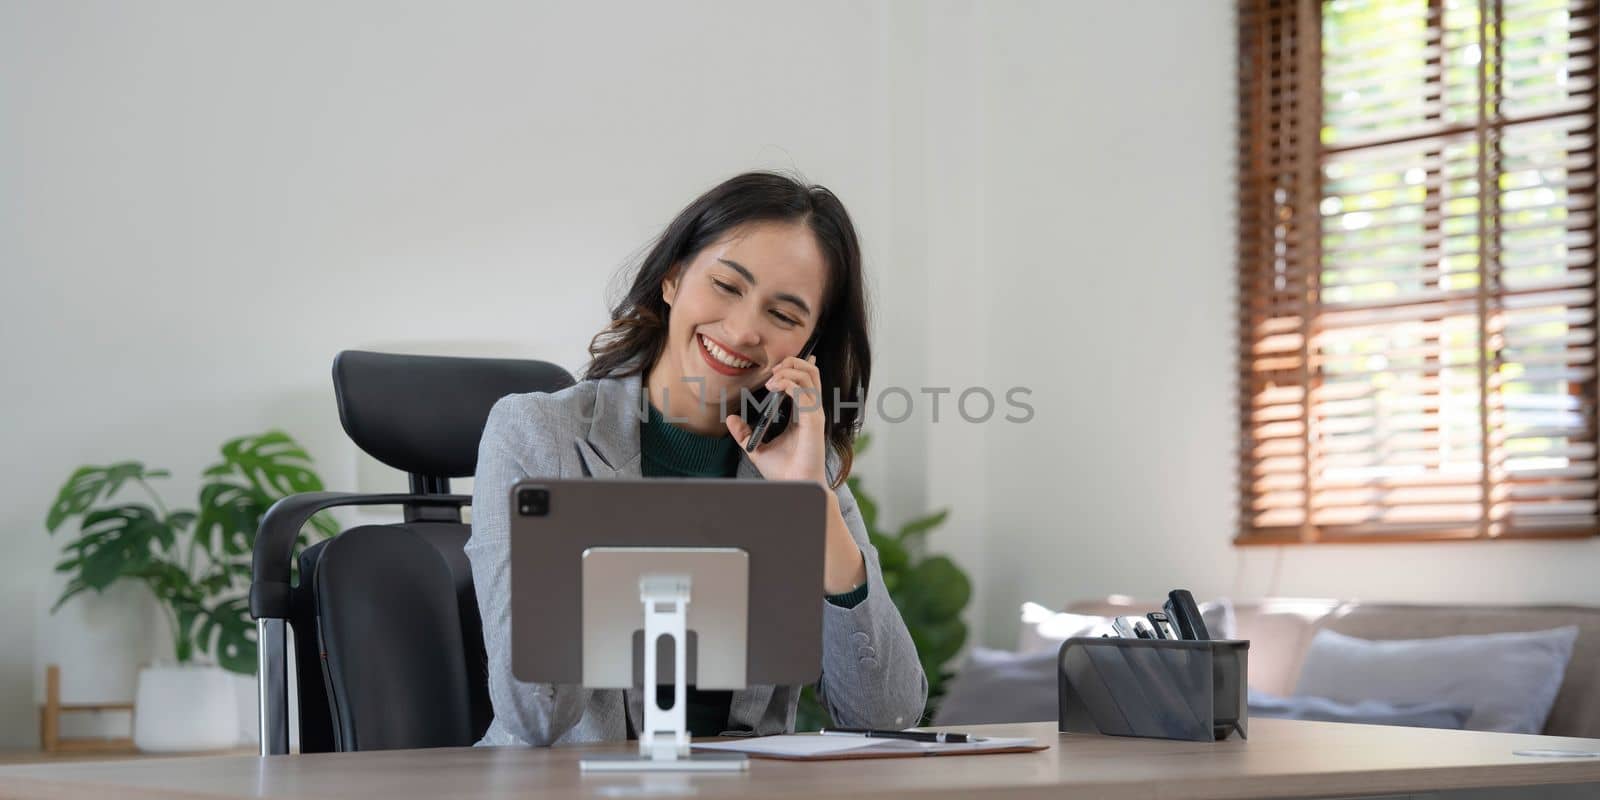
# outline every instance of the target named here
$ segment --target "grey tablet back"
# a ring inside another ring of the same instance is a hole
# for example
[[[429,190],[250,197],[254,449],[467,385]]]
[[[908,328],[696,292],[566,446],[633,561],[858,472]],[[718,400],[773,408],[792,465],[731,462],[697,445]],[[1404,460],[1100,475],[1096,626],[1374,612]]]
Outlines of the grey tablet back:
[[[815,682],[820,677],[826,494],[819,484],[801,481],[653,478],[632,480],[561,479],[524,481],[514,486],[507,500],[510,509],[512,668],[515,677],[526,682],[582,684],[582,555],[591,547],[733,547],[749,553],[746,679],[749,684],[801,685]],[[526,515],[518,494],[529,488],[548,493]],[[615,591],[637,599],[638,586],[616,586]]]

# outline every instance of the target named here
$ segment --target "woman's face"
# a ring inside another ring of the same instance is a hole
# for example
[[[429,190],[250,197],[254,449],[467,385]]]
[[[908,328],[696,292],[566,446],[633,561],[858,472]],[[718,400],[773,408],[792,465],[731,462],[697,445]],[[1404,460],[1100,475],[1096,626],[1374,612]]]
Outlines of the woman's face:
[[[731,230],[728,236],[702,250],[661,287],[669,307],[668,343],[661,358],[677,362],[663,365],[685,382],[669,386],[671,391],[689,390],[701,403],[713,404],[725,397],[730,404],[738,404],[741,389],[757,389],[770,376],[772,365],[800,352],[816,325],[827,280],[827,266],[813,233],[802,223],[754,223]]]

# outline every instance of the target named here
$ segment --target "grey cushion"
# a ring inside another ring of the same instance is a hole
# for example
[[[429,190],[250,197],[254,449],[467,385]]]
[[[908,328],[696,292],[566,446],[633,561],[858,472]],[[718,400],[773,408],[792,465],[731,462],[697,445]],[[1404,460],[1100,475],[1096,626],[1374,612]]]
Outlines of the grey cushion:
[[[1058,719],[1057,694],[1056,651],[1048,651],[1025,654],[974,647],[935,711],[934,723],[938,725],[964,725],[998,723],[1048,721]]]
[[[1318,631],[1306,655],[1294,695],[1321,697],[1345,704],[1374,700],[1400,705],[1437,703],[1473,708],[1464,727],[1474,730],[1538,733],[1543,727],[1563,677],[1578,631],[1575,625],[1550,630],[1424,639],[1369,641],[1326,630]]]
[[[1441,702],[1412,705],[1399,705],[1371,700],[1354,703],[1343,703],[1326,698],[1302,696],[1284,697],[1252,690],[1248,694],[1248,711],[1252,718],[1272,718],[1433,728],[1462,729],[1473,710],[1471,706],[1449,704]]]

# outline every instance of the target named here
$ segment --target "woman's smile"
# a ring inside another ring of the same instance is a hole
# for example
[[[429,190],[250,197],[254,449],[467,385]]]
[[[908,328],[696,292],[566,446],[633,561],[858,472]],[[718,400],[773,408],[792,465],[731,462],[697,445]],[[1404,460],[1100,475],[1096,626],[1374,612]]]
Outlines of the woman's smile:
[[[753,361],[741,357],[722,347],[713,340],[703,334],[696,334],[697,348],[701,356],[712,369],[720,374],[732,377],[741,376],[755,369],[756,365]]]

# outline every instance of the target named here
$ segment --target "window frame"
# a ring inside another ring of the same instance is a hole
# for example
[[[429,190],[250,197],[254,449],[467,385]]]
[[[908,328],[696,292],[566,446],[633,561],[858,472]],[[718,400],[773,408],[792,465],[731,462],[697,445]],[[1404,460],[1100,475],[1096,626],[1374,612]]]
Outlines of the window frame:
[[[1435,139],[1442,150],[1452,138],[1473,133],[1478,161],[1477,343],[1491,343],[1490,312],[1508,292],[1499,281],[1498,244],[1503,233],[1496,203],[1505,190],[1497,180],[1504,172],[1489,167],[1505,127],[1539,121],[1540,115],[1509,119],[1499,115],[1500,87],[1488,78],[1490,57],[1479,56],[1476,120],[1390,140],[1363,142],[1354,147],[1324,145],[1322,16],[1325,0],[1238,0],[1239,61],[1238,244],[1239,514],[1235,546],[1369,542],[1476,541],[1503,539],[1586,539],[1600,534],[1600,509],[1581,527],[1552,530],[1508,530],[1492,513],[1498,488],[1511,482],[1496,475],[1493,451],[1499,428],[1491,419],[1490,367],[1500,356],[1477,344],[1481,469],[1479,473],[1478,519],[1469,524],[1443,524],[1400,532],[1365,533],[1340,530],[1315,520],[1317,433],[1314,420],[1322,374],[1313,364],[1319,326],[1324,239],[1320,216],[1327,158],[1356,149]],[[1298,305],[1299,350],[1292,373],[1299,389],[1302,522],[1268,527],[1256,524],[1259,470],[1261,420],[1252,414],[1262,393],[1260,344],[1264,320],[1277,320],[1285,302]],[[1494,62],[1499,65],[1502,28],[1490,26],[1492,9],[1500,21],[1498,0],[1478,0],[1478,43],[1495,43]],[[1585,98],[1591,134],[1587,150],[1590,174],[1600,166],[1600,112],[1593,83]],[[1593,375],[1581,382],[1580,407],[1589,437],[1596,437],[1600,384]],[[1600,250],[1600,231],[1590,242],[1585,288],[1595,296],[1591,304],[1600,310],[1600,267],[1593,253]],[[1600,33],[1590,30],[1594,52],[1587,67],[1575,74],[1593,78],[1600,67]],[[1285,288],[1281,276],[1272,287],[1264,278],[1298,273],[1303,284]],[[1593,0],[1568,0],[1590,19],[1597,13]],[[1590,199],[1589,214],[1598,216],[1592,182],[1579,196]],[[1569,109],[1542,115],[1551,119],[1570,118],[1585,111]],[[1593,492],[1582,499],[1600,500],[1600,474],[1591,478]],[[1431,0],[1430,16],[1443,8],[1443,0]],[[1484,98],[1491,98],[1495,112],[1486,112]],[[1430,43],[1440,29],[1429,27]],[[1576,207],[1569,193],[1567,210]]]

